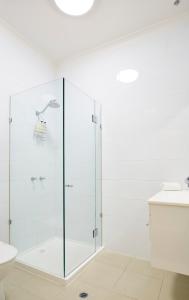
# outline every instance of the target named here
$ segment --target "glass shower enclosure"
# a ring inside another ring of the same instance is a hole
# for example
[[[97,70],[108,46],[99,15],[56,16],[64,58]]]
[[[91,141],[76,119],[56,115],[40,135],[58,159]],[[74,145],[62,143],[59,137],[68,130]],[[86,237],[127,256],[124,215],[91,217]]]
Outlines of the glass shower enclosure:
[[[10,241],[19,251],[17,261],[32,268],[61,278],[68,276],[102,248],[102,216],[101,193],[101,107],[91,98],[64,78],[39,86],[13,96],[10,100]]]

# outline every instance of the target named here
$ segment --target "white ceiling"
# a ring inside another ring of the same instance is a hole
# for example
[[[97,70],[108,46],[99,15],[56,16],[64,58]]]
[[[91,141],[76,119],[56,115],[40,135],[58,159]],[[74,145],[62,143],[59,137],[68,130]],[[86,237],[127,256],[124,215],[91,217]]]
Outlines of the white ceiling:
[[[173,0],[97,0],[92,10],[87,14],[81,17],[72,17],[64,14],[56,8],[53,0],[0,0],[0,17],[10,24],[24,38],[43,51],[53,60],[57,61],[69,56],[77,54],[86,50],[94,48],[118,38],[131,33],[180,13],[187,11],[189,8],[189,0],[181,0],[181,4],[177,7],[173,5]]]

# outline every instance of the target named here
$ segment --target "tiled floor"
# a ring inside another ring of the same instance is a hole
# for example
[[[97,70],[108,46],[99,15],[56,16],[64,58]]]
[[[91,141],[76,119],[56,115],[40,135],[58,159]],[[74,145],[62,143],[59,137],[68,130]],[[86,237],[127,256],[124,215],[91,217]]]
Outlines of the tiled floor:
[[[189,300],[189,277],[152,268],[148,262],[141,260],[130,258],[113,252],[105,251],[92,262],[74,279],[65,286],[56,284],[52,282],[22,271],[15,268],[5,282],[5,289],[8,300],[78,300],[80,292],[88,292],[88,300],[152,300]]]

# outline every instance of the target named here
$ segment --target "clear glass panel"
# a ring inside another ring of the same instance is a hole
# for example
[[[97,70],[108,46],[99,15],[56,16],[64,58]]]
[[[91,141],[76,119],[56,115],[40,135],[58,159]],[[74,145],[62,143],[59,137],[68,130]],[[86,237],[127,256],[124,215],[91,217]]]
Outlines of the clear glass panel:
[[[97,118],[96,129],[96,226],[97,230],[96,243],[96,250],[98,250],[102,245],[102,130],[101,111],[101,105],[97,103],[95,103],[95,114]]]
[[[81,264],[95,252],[95,239],[93,236],[93,231],[95,228],[95,204],[96,184],[95,161],[95,133],[96,135],[95,125],[92,121],[92,115],[94,115],[94,110],[95,106],[93,100],[67,81],[65,79],[64,104],[64,138],[65,150],[64,154],[65,160],[65,201],[64,205],[65,217],[65,274],[66,276]]]
[[[11,243],[17,247],[19,251],[18,260],[28,265],[52,274],[63,276],[63,188],[63,124],[63,80],[57,80],[16,95],[11,98],[11,113],[12,121],[11,125],[10,152],[10,216],[12,223],[10,230],[10,235]],[[44,112],[37,117],[36,111],[44,111]]]
[[[25,264],[51,274],[61,276],[68,275],[94,253],[102,245],[101,201],[101,107],[77,88],[67,81],[61,79],[37,87],[11,97],[11,111],[12,122],[10,126],[10,218],[12,222],[10,229],[10,235],[11,243],[17,247],[19,251],[18,260]],[[97,118],[97,124],[91,120],[94,114]],[[97,227],[97,236],[93,234]],[[63,91],[63,82],[65,87]]]

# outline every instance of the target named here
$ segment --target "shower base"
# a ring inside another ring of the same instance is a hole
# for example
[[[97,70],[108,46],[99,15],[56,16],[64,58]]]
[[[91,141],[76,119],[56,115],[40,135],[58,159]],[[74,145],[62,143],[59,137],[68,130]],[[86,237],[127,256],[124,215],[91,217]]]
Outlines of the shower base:
[[[36,246],[20,254],[17,258],[17,262],[21,264],[22,266],[25,265],[32,268],[34,270],[38,270],[43,273],[44,272],[50,275],[60,278],[64,278],[64,272],[63,249],[63,241],[60,237],[55,237],[49,240],[48,240],[43,243]],[[78,270],[79,268],[85,264],[100,251],[94,252],[94,247],[88,245],[84,243],[80,243],[69,239],[66,243],[66,252],[70,254],[68,256],[67,254],[66,270],[74,271],[72,272],[75,273],[74,269]],[[89,259],[86,262],[86,257]]]

